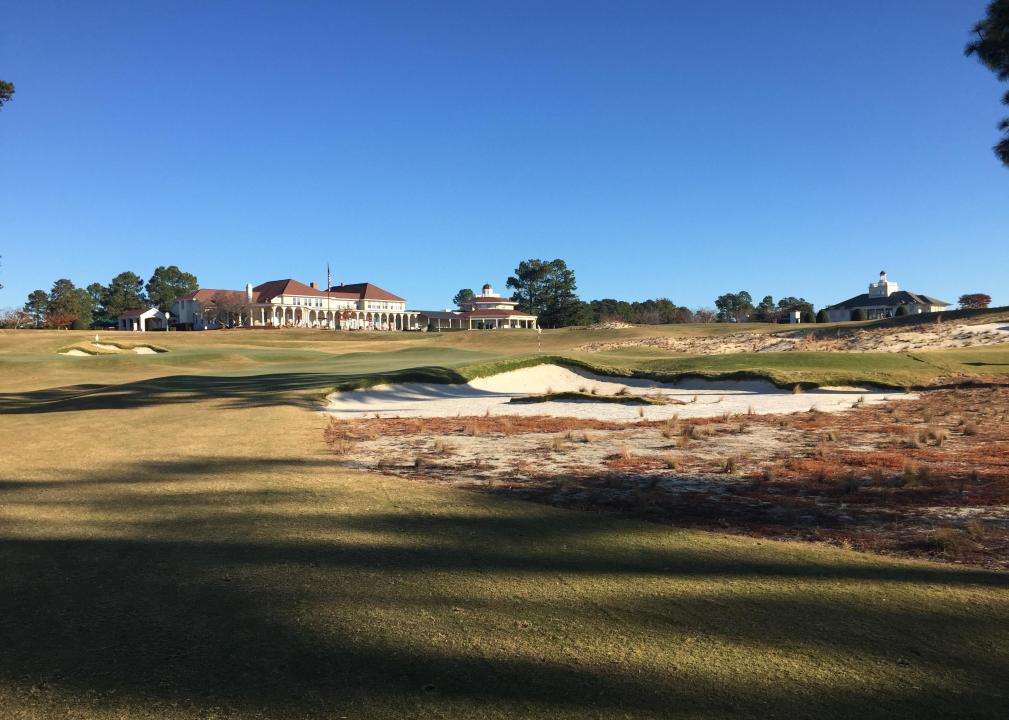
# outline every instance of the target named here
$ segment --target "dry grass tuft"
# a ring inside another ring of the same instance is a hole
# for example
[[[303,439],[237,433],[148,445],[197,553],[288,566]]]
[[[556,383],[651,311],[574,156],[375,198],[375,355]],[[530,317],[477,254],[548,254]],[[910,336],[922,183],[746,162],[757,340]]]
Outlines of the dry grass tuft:
[[[455,453],[457,449],[454,444],[442,438],[440,438],[435,440],[433,447],[436,454],[447,456]]]

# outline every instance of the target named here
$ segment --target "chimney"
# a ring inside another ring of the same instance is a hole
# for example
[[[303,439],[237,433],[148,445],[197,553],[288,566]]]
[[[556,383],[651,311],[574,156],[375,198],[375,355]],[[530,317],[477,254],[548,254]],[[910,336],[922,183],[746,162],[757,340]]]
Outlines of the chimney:
[[[246,288],[246,293],[247,300],[250,304],[253,299],[253,287],[251,283],[247,283]]]
[[[313,289],[318,290],[318,283],[315,281],[311,281],[310,283],[310,287]]]

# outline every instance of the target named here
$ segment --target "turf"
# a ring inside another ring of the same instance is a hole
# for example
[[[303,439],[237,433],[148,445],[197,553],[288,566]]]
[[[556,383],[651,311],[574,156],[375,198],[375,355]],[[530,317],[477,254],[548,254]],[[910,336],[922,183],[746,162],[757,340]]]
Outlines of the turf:
[[[82,339],[63,332],[0,334],[0,574],[0,718],[333,718],[1002,717],[1009,706],[1009,576],[974,569],[889,559],[818,546],[754,540],[618,520],[356,472],[326,452],[316,406],[320,393],[338,383],[406,373],[439,382],[531,360],[537,338],[480,333],[394,339],[319,333],[159,333],[160,355],[64,357],[54,350]],[[1004,363],[1004,349],[937,354],[920,377],[938,377],[972,362]],[[695,359],[648,360],[643,368],[627,357],[607,360],[628,370],[704,372],[711,366]],[[813,378],[847,365],[801,357],[799,367],[736,357],[736,362],[790,374],[808,364]],[[581,338],[543,335],[544,351],[567,353]]]

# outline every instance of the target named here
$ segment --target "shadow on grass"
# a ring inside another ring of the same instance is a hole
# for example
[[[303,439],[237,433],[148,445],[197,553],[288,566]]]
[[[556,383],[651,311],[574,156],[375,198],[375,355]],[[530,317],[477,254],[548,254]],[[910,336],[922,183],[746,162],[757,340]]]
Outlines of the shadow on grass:
[[[338,387],[366,383],[370,384],[412,382],[441,383],[464,383],[466,378],[450,368],[431,366],[371,373],[284,373],[236,376],[179,375],[114,385],[88,384],[16,393],[0,393],[0,413],[15,414],[30,414],[87,410],[126,409],[166,404],[221,400],[235,407],[261,407],[284,403],[305,406],[316,406],[323,395]]]
[[[322,479],[296,486],[268,481],[290,461],[210,458],[197,461],[146,463],[56,483],[9,482],[0,486],[3,528],[0,544],[0,702],[45,713],[69,706],[95,712],[124,704],[147,716],[366,717],[446,716],[469,717],[755,717],[778,716],[863,717],[927,716],[996,717],[1009,701],[1001,688],[1008,669],[1005,605],[980,606],[961,599],[936,604],[902,602],[906,588],[947,587],[955,594],[1009,590],[1009,576],[975,570],[796,554],[779,546],[699,547],[681,539],[647,547],[623,542],[630,525],[590,516],[498,502],[468,513],[441,506],[412,508],[374,490],[375,478],[327,486],[324,460],[305,462]],[[148,493],[136,479],[153,475],[178,486]],[[60,538],[77,512],[92,531]],[[794,671],[771,659],[782,652],[798,658]],[[721,655],[690,654],[693,641]],[[851,672],[873,675],[873,683],[845,679]],[[18,511],[35,505],[39,521]],[[234,481],[257,472],[255,484]],[[780,582],[801,585],[785,593]]]

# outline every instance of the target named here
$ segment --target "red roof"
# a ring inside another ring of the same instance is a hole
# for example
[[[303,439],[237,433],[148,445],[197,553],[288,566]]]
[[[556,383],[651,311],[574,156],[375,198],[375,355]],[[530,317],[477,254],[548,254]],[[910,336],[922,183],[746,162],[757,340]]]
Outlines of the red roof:
[[[362,283],[334,286],[329,292],[311,287],[294,279],[288,278],[264,282],[253,288],[253,303],[268,303],[274,298],[284,295],[319,297],[329,297],[335,299],[354,299],[387,300],[405,302],[405,300],[369,283]],[[242,303],[247,302],[246,292],[238,290],[201,289],[179,297],[178,300],[194,300],[204,303],[214,303],[220,298],[229,302]]]
[[[154,308],[143,308],[139,309],[134,309],[128,310],[122,313],[119,317],[122,318],[137,318],[149,312],[157,310]]]
[[[223,300],[230,302],[246,302],[246,295],[245,291],[213,289],[204,288],[178,297],[177,300],[195,300],[204,303],[211,303]]]
[[[303,296],[326,297],[327,295],[324,291],[311,287],[293,279],[285,279],[268,281],[253,288],[257,302],[267,302],[273,298],[283,295],[294,295]]]
[[[511,316],[536,317],[532,314],[512,309],[479,309],[477,310],[464,311],[459,314],[466,317],[475,316],[479,317],[494,316]]]
[[[356,283],[352,284],[341,284],[330,288],[333,293],[352,293],[357,297],[363,299],[405,302],[405,299],[397,296],[377,286],[370,283]]]

